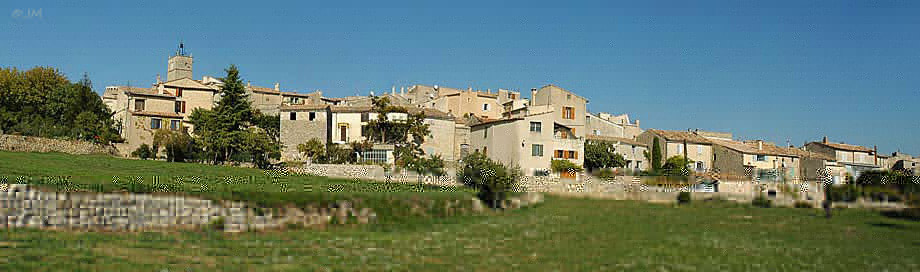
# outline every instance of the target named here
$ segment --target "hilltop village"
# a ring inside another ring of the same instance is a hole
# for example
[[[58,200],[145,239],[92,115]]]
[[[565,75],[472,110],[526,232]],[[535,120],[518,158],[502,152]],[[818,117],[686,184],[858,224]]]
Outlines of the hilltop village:
[[[430,132],[421,147],[425,154],[439,156],[448,162],[456,162],[471,152],[481,152],[493,160],[519,166],[526,176],[550,175],[552,160],[566,160],[578,165],[585,165],[585,144],[591,141],[609,143],[613,153],[620,154],[625,161],[620,171],[646,171],[652,166],[649,154],[656,145],[663,160],[676,156],[688,158],[686,168],[695,173],[717,173],[721,178],[739,179],[780,177],[795,180],[816,180],[821,175],[832,177],[837,184],[868,170],[895,169],[917,174],[919,159],[905,154],[880,154],[876,148],[834,142],[826,137],[800,146],[784,146],[761,140],[736,140],[730,132],[715,132],[696,129],[679,131],[642,128],[638,119],[631,119],[629,115],[588,111],[589,98],[553,84],[533,88],[524,96],[520,91],[503,89],[487,90],[462,89],[436,85],[417,85],[400,87],[363,96],[327,97],[319,90],[305,93],[285,89],[277,82],[271,88],[247,84],[245,88],[252,107],[265,114],[276,115],[280,118],[281,161],[301,161],[305,159],[297,147],[314,139],[323,144],[343,145],[368,140],[362,127],[379,118],[373,108],[373,97],[385,97],[392,105],[406,108],[407,112],[389,114],[390,119],[405,119],[409,114],[423,113]],[[125,156],[143,144],[151,144],[156,129],[190,130],[189,116],[195,108],[211,109],[219,99],[221,80],[213,76],[193,77],[193,57],[181,48],[169,58],[165,81],[159,77],[151,87],[107,86],[101,98],[112,112],[124,142],[116,145]],[[393,144],[374,143],[371,149],[356,155],[361,162],[393,164]]]

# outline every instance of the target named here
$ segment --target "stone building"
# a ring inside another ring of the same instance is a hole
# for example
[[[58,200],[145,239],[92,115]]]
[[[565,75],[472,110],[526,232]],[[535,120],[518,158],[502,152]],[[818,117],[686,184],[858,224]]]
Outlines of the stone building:
[[[638,141],[634,139],[608,136],[603,136],[590,134],[586,136],[586,141],[596,141],[607,142],[613,144],[614,148],[613,152],[622,155],[626,161],[626,165],[622,169],[639,170],[647,170],[651,167],[645,155],[648,150],[647,144]]]
[[[378,119],[378,114],[369,106],[302,105],[283,105],[280,110],[281,126],[281,140],[284,146],[282,152],[282,161],[301,160],[301,156],[297,150],[297,146],[313,139],[318,139],[324,144],[335,144],[346,145],[353,142],[363,142],[367,139],[364,134],[364,127],[368,121]],[[447,162],[457,161],[460,157],[461,146],[468,145],[468,139],[463,139],[463,125],[456,123],[453,116],[433,109],[407,107],[408,113],[391,113],[386,117],[391,120],[404,120],[408,118],[408,114],[424,113],[426,117],[424,123],[429,125],[430,134],[425,140],[421,146],[422,151],[429,155],[439,155]],[[363,160],[393,163],[393,147],[377,143],[372,150],[361,155]]]
[[[635,139],[642,131],[639,120],[631,122],[628,114],[616,115],[602,112],[597,114],[591,113],[586,113],[586,119],[587,133],[593,135],[598,136],[621,137],[619,138]]]
[[[709,138],[713,149],[713,169],[719,173],[722,178],[736,180],[749,180],[754,178],[762,182],[796,182],[802,180],[802,171],[800,154],[789,147],[779,147],[772,143],[759,140],[739,142],[739,141]]]
[[[211,110],[219,99],[218,94],[223,83],[218,78],[203,76],[201,80],[193,80],[193,57],[185,51],[184,45],[180,44],[179,49],[168,58],[167,79],[164,83],[157,76],[157,81],[148,88],[125,86],[108,86],[101,97],[102,101],[114,113],[113,117],[121,135],[125,142],[115,145],[121,155],[127,156],[142,144],[152,145],[154,132],[159,129],[194,132],[188,118],[195,109]],[[277,83],[274,89],[250,86],[246,88],[254,108],[268,114],[278,114],[282,104],[313,104],[326,103],[321,98],[321,92],[302,94],[280,91]]]
[[[539,89],[532,89],[531,98],[525,106],[503,114],[505,118],[497,119],[480,118],[471,125],[470,134],[471,147],[476,151],[485,153],[488,157],[507,164],[520,166],[526,175],[542,175],[549,172],[552,159],[568,160],[582,166],[585,137],[585,119],[587,99],[553,85],[547,85]]]
[[[842,143],[835,143],[828,141],[828,137],[824,137],[822,141],[818,142],[812,142],[805,144],[804,149],[808,151],[819,153],[835,158],[838,165],[844,168],[847,174],[851,175],[853,178],[857,178],[862,172],[870,170],[879,170],[884,169],[877,156],[877,149]]]
[[[668,158],[675,156],[685,156],[694,162],[687,166],[692,170],[698,172],[705,172],[710,170],[712,166],[712,158],[713,150],[711,141],[707,138],[700,135],[694,131],[677,131],[665,130],[649,129],[637,136],[637,140],[648,145],[650,152],[653,149],[654,139],[658,139],[662,154],[662,166]]]

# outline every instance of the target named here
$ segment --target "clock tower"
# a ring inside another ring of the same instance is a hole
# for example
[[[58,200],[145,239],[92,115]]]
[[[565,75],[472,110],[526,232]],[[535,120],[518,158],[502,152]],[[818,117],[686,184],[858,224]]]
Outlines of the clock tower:
[[[185,51],[183,43],[179,43],[179,47],[174,55],[169,58],[168,62],[167,81],[171,81],[183,78],[187,78],[192,79],[193,77],[192,69],[193,61],[193,57]]]

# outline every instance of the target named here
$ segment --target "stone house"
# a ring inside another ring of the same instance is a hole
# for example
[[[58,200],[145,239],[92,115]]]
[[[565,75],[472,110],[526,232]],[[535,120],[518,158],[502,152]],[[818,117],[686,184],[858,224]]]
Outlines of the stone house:
[[[617,137],[588,134],[585,139],[588,141],[599,141],[611,143],[614,145],[614,152],[623,156],[626,161],[626,165],[622,169],[641,170],[647,170],[651,167],[645,155],[648,151],[648,147],[646,144],[633,139]]]
[[[587,133],[591,135],[617,137],[631,139],[635,139],[638,135],[642,133],[638,119],[631,123],[628,114],[616,115],[602,112],[597,114],[591,113],[586,113],[586,119]]]
[[[754,178],[762,182],[796,182],[802,180],[801,154],[789,147],[779,147],[772,143],[759,140],[739,142],[739,141],[709,138],[709,140],[713,145],[713,170],[718,172],[721,178],[733,180],[750,180]]]
[[[121,135],[126,141],[115,146],[122,155],[127,156],[142,144],[152,145],[154,132],[159,129],[182,130],[194,132],[188,118],[195,109],[211,110],[219,99],[218,95],[222,82],[217,78],[205,76],[200,80],[193,80],[193,57],[185,51],[181,43],[178,51],[168,59],[167,81],[163,82],[157,76],[157,81],[148,88],[142,88],[126,86],[108,86],[101,97],[102,101],[114,113],[113,117]],[[321,93],[301,94],[280,91],[277,83],[274,89],[249,86],[246,89],[254,108],[268,114],[278,114],[281,104],[294,103],[301,99],[310,104],[321,103]]]
[[[378,114],[369,106],[300,105],[283,105],[280,110],[281,134],[281,140],[284,146],[282,152],[282,161],[301,160],[297,146],[312,139],[318,139],[323,143],[346,145],[353,142],[362,142],[366,140],[364,127],[368,121],[378,119]],[[468,140],[463,139],[463,125],[456,123],[453,116],[436,110],[408,107],[409,114],[424,112],[426,117],[424,123],[429,125],[430,134],[425,140],[421,146],[422,151],[430,155],[438,155],[448,162],[455,161],[460,158],[461,146],[468,145]],[[376,144],[372,150],[362,155],[364,160],[394,163],[393,146]],[[408,113],[390,113],[387,117],[391,120],[404,120],[408,118]]]
[[[877,151],[866,147],[841,143],[834,143],[829,141],[825,136],[821,142],[812,142],[805,144],[804,149],[808,151],[824,154],[828,156],[834,157],[837,163],[846,170],[846,173],[857,179],[862,172],[870,170],[877,170],[884,169],[877,156]]]
[[[653,148],[654,140],[658,139],[662,154],[662,166],[668,158],[675,156],[685,156],[694,162],[687,166],[692,170],[698,172],[705,172],[710,170],[712,166],[712,143],[708,138],[701,136],[696,132],[692,131],[679,131],[667,130],[649,129],[637,136],[637,140],[647,145],[650,152]]]
[[[920,176],[920,158],[914,157],[908,154],[903,153],[899,152],[893,152],[889,159],[889,162],[892,170],[899,171],[912,175],[916,176]]]
[[[531,98],[526,106],[508,113],[501,119],[479,119],[470,126],[470,142],[474,151],[482,152],[491,158],[506,164],[520,166],[525,175],[543,175],[550,172],[551,161],[555,159],[569,160],[578,165],[583,165],[583,159],[585,135],[585,117],[587,100],[569,91],[553,85],[547,85],[539,89],[532,89]]]

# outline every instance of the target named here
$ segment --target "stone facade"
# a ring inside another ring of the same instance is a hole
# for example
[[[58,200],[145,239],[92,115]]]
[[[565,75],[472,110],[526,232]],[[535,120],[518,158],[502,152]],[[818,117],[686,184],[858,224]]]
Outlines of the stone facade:
[[[72,154],[98,154],[114,155],[118,152],[114,147],[96,144],[90,142],[74,140],[65,140],[46,138],[28,136],[6,135],[0,135],[0,150],[19,152],[58,152]]]

